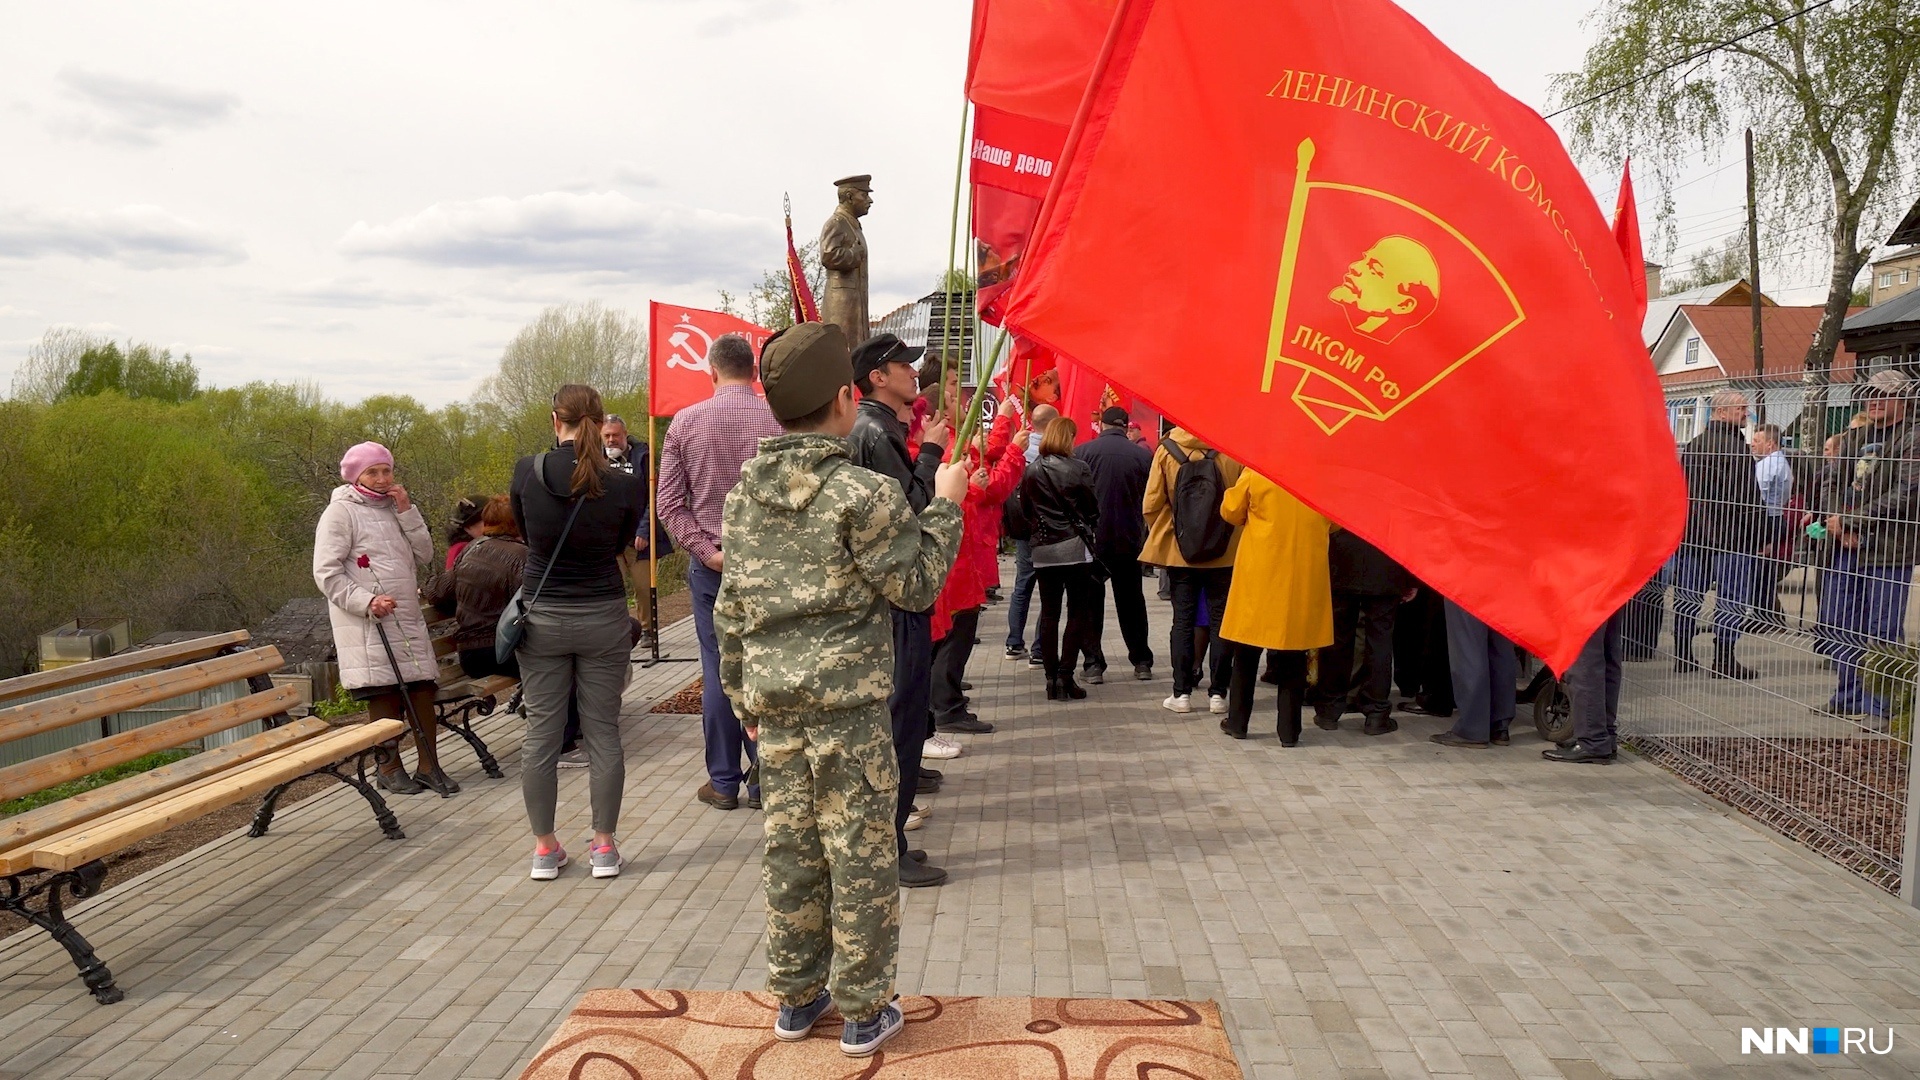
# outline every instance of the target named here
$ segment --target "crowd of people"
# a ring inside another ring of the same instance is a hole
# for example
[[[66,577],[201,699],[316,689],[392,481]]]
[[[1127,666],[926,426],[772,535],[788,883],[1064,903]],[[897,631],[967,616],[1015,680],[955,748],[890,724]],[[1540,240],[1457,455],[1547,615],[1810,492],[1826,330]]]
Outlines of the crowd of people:
[[[1809,630],[1813,651],[1833,672],[1834,688],[1822,711],[1839,718],[1884,728],[1890,717],[1891,703],[1868,686],[1866,657],[1872,649],[1903,641],[1912,576],[1920,551],[1920,428],[1908,417],[1915,386],[1904,374],[1888,369],[1871,375],[1855,392],[1863,407],[1845,431],[1826,437],[1820,455],[1784,451],[1781,428],[1757,421],[1749,396],[1738,389],[1723,389],[1710,398],[1707,424],[1680,452],[1690,500],[1684,540],[1672,558],[1630,605],[1626,650],[1629,659],[1654,659],[1670,595],[1674,673],[1746,681],[1762,675],[1738,657],[1743,635],[1784,632],[1794,626],[1780,600],[1783,581],[1796,565],[1805,565],[1812,579],[1802,592],[1815,598]],[[1713,597],[1710,658],[1695,653],[1707,595]]]
[[[763,808],[770,987],[781,1004],[776,1035],[802,1039],[831,1008],[840,1011],[847,1054],[870,1055],[903,1024],[893,997],[901,889],[940,886],[949,873],[910,839],[946,778],[928,764],[964,754],[959,735],[988,736],[995,726],[970,709],[968,669],[990,603],[1007,604],[1006,657],[1041,669],[1048,699],[1071,709],[1107,678],[1102,632],[1110,596],[1135,681],[1156,679],[1143,581],[1159,575],[1171,607],[1169,713],[1207,708],[1230,738],[1250,737],[1258,683],[1276,686],[1275,730],[1283,748],[1300,745],[1306,709],[1323,730],[1358,711],[1367,736],[1391,733],[1395,674],[1412,710],[1456,718],[1434,741],[1467,749],[1507,743],[1515,709],[1515,648],[1355,534],[1341,530],[1276,484],[1175,426],[1153,443],[1122,407],[1101,410],[1091,439],[1057,409],[1057,382],[1041,374],[961,441],[957,367],[885,333],[851,348],[836,325],[807,322],[773,336],[757,358],[745,338],[725,335],[709,351],[713,396],[675,416],[660,451],[657,492],[647,492],[647,457],[589,386],[561,386],[552,399],[553,448],[518,461],[507,494],[466,499],[455,509],[446,558],[421,582],[435,547],[384,446],[353,446],[316,537],[314,576],[330,602],[342,683],[376,715],[407,718],[419,766],[409,775],[395,744],[381,762],[379,784],[395,794],[458,792],[434,756],[433,697],[438,673],[424,603],[455,615],[458,663],[468,675],[518,677],[528,725],[520,761],[535,880],[555,880],[571,860],[555,828],[559,767],[588,769],[591,876],[618,877],[624,861],[616,838],[625,773],[618,720],[633,648],[656,629],[629,610],[634,565],[674,544],[684,552],[701,657],[705,777],[693,797],[719,811]],[[1618,618],[1597,634],[1569,679],[1600,690],[1576,696],[1580,737],[1545,754],[1556,761],[1611,761],[1621,648]],[[1000,552],[1014,546],[1012,590],[1001,597]]]

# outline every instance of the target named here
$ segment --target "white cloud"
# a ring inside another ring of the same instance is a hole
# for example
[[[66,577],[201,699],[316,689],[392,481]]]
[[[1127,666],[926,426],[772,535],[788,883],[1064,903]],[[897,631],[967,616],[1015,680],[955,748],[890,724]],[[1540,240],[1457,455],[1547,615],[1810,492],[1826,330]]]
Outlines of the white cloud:
[[[11,305],[0,304],[0,317],[30,317],[35,316],[39,313],[33,309],[16,307]]]
[[[351,276],[321,279],[281,292],[279,297],[290,302],[308,306],[345,308],[424,307],[435,304],[446,298],[442,295],[419,290],[402,289],[384,285],[364,276]]]
[[[442,267],[499,268],[554,272],[614,272],[669,285],[735,279],[777,259],[780,248],[779,232],[770,222],[739,215],[667,204],[638,202],[618,192],[583,194],[552,191],[520,198],[496,197],[436,204],[418,213],[383,225],[354,224],[338,243],[344,253],[359,256],[382,256]]]
[[[233,264],[244,261],[248,256],[235,235],[182,218],[152,205],[129,205],[106,211],[86,211],[63,208],[0,207],[0,258],[27,259],[56,256],[106,260],[141,269]]]
[[[66,133],[112,143],[153,146],[163,134],[211,126],[231,116],[240,107],[240,99],[231,93],[188,89],[155,81],[69,67],[57,77],[67,95],[83,104],[83,111],[56,120],[56,127]]]

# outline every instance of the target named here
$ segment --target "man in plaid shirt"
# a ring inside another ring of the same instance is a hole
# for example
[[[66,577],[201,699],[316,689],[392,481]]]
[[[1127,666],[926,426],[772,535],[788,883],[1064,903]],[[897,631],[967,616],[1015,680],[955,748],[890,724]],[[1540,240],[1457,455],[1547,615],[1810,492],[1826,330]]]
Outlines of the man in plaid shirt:
[[[659,464],[657,513],[661,523],[689,557],[689,583],[703,669],[702,712],[708,783],[701,785],[696,798],[718,810],[737,808],[743,782],[742,753],[750,765],[757,756],[721,686],[713,611],[724,559],[721,547],[721,524],[726,497],[740,480],[741,466],[756,454],[759,439],[784,433],[753,385],[755,359],[751,344],[741,335],[729,334],[714,341],[707,358],[715,388],[712,398],[678,412],[665,435]],[[761,807],[757,785],[745,792],[748,807]]]

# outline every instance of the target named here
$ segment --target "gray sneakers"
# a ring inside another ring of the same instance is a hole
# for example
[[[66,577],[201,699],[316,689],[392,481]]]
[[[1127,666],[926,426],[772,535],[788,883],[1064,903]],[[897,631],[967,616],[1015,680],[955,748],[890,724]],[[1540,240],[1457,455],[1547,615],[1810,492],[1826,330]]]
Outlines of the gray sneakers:
[[[590,858],[591,876],[597,879],[618,877],[625,861],[613,844],[603,846],[595,846],[591,848]]]
[[[579,768],[585,768],[589,766],[589,762],[586,750],[582,747],[563,753],[557,761],[557,767],[562,769]]]
[[[558,878],[560,870],[568,864],[569,859],[563,848],[558,847],[546,853],[536,852],[533,858],[530,876],[532,880],[541,881],[554,880]]]

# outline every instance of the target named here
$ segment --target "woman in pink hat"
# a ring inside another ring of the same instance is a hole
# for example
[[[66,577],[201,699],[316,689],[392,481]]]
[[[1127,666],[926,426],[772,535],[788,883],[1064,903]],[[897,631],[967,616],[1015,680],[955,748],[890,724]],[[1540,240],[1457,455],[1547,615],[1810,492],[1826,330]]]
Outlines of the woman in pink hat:
[[[381,788],[399,795],[431,789],[445,797],[460,790],[436,761],[434,700],[439,669],[419,598],[417,570],[433,560],[433,543],[423,516],[395,478],[391,451],[376,442],[363,442],[348,449],[341,462],[342,485],[335,489],[317,527],[313,565],[315,581],[328,600],[341,682],[357,700],[366,701],[371,718],[406,718],[408,699],[422,728],[417,734],[418,771],[410,778],[396,750],[380,767],[377,780]]]

